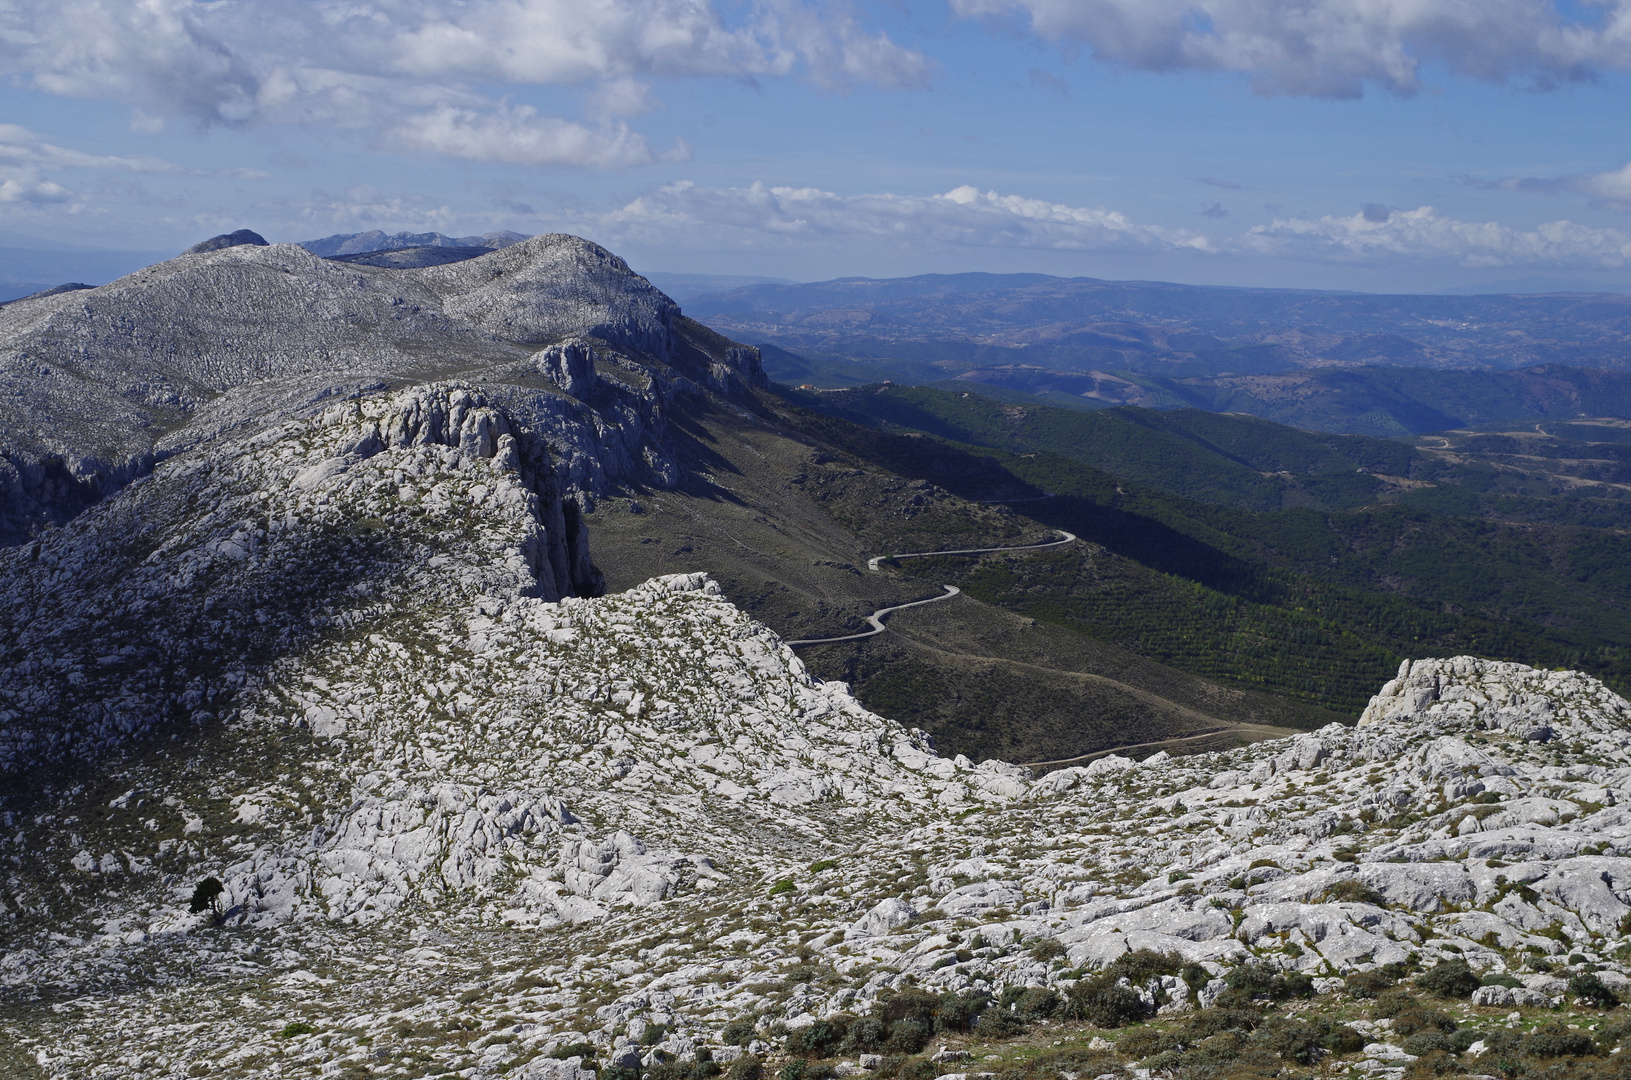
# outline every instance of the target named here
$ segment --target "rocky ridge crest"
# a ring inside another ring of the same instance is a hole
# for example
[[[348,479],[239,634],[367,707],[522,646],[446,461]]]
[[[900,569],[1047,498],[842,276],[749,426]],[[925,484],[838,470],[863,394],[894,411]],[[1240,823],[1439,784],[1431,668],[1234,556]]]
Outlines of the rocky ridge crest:
[[[155,464],[235,425],[307,413],[327,398],[451,378],[482,385],[556,430],[590,431],[625,448],[611,457],[637,468],[625,480],[666,481],[660,414],[670,395],[705,388],[722,391],[764,381],[756,351],[727,343],[682,317],[676,305],[606,250],[575,237],[547,234],[456,264],[403,269],[331,262],[293,245],[241,245],[182,256],[97,288],[30,298],[0,307],[0,540],[12,544],[68,519],[152,470]],[[545,376],[538,352],[571,343],[590,352],[599,377],[577,383],[575,395]]]

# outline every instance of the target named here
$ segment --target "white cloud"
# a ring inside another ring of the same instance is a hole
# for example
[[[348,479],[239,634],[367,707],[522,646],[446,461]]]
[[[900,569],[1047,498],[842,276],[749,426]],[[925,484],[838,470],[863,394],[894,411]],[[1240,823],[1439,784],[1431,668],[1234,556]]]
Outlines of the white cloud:
[[[163,173],[178,174],[187,171],[169,162],[150,157],[94,155],[48,143],[43,137],[19,125],[0,123],[0,166],[27,166],[125,171],[141,173]]]
[[[390,149],[439,154],[473,160],[539,165],[615,168],[646,164],[659,160],[643,138],[621,122],[607,122],[594,129],[554,117],[541,116],[529,106],[503,107],[487,112],[443,106],[429,112],[406,118],[383,133],[381,143]],[[684,160],[689,157],[689,149],[682,143],[660,158],[664,160]]]
[[[296,204],[264,205],[259,208],[277,218],[287,218],[311,228],[339,231],[350,229],[384,228],[389,230],[440,231],[449,229],[462,217],[451,207],[420,196],[387,195],[371,185],[354,185],[340,195],[317,192],[311,200]]]
[[[1317,219],[1278,219],[1268,225],[1253,227],[1237,244],[1237,250],[1264,255],[1357,262],[1422,261],[1452,263],[1463,267],[1562,266],[1616,268],[1631,265],[1631,234],[1612,228],[1593,228],[1566,221],[1549,222],[1532,229],[1518,229],[1495,222],[1468,222],[1446,217],[1430,205],[1402,212],[1373,205],[1350,217],[1325,216]]]
[[[1474,186],[1489,189],[1506,189],[1546,193],[1567,192],[1585,196],[1597,206],[1621,210],[1631,210],[1631,162],[1620,169],[1591,174],[1578,174],[1549,178],[1513,178],[1492,182],[1469,179],[1465,182]]]
[[[877,241],[915,248],[1011,247],[1087,251],[1120,250],[1212,252],[1214,244],[1202,234],[1138,224],[1116,211],[1065,205],[962,186],[940,195],[922,196],[886,194],[841,195],[815,188],[769,187],[758,183],[746,188],[709,188],[683,182],[663,186],[594,221],[597,230],[637,241],[672,241],[691,236],[712,244],[760,245],[767,242],[838,243]]]
[[[1491,81],[1530,80],[1542,87],[1590,77],[1596,70],[1631,68],[1631,0],[1598,0],[1587,8],[1601,17],[1592,23],[1568,20],[1560,10],[1560,0],[949,0],[956,14],[977,18],[1023,18],[1038,36],[1072,47],[1084,46],[1102,61],[1145,71],[1205,70],[1248,74],[1260,92],[1354,98],[1369,84],[1406,94],[1420,89],[1422,62],[1439,62],[1457,74]]]
[[[175,118],[206,125],[271,122],[393,129],[396,145],[484,160],[555,161],[553,147],[572,143],[604,163],[636,164],[653,159],[637,150],[638,136],[611,130],[591,133],[570,121],[518,114],[469,90],[468,84],[595,86],[591,112],[605,121],[636,115],[653,106],[642,77],[775,77],[802,71],[822,86],[920,86],[930,68],[926,58],[862,27],[839,7],[841,0],[763,0],[729,21],[710,0],[29,0],[0,0],[0,73],[20,77],[51,93],[127,103],[139,130],[152,130]],[[515,157],[498,156],[483,132],[514,130],[531,149]]]
[[[52,181],[42,179],[28,170],[8,175],[0,172],[0,203],[61,203],[73,197],[70,191]]]
[[[608,213],[582,215],[552,224],[583,231],[608,244],[752,250],[791,248],[934,250],[1026,249],[1062,252],[1194,255],[1215,258],[1261,257],[1330,263],[1607,268],[1631,267],[1631,233],[1558,221],[1523,230],[1495,222],[1461,222],[1427,206],[1402,211],[1371,203],[1349,217],[1283,218],[1230,235],[1144,224],[1112,209],[1073,206],[963,186],[939,195],[841,194],[809,187],[706,187],[684,182],[661,186]]]

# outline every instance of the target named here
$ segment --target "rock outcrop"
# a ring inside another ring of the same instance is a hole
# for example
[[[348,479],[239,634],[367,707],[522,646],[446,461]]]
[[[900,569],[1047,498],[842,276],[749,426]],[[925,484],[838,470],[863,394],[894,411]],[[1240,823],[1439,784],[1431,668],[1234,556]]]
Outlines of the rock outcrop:
[[[709,389],[726,394],[763,379],[756,351],[737,346],[682,318],[675,304],[606,250],[575,237],[549,234],[506,246],[475,259],[410,269],[331,262],[294,245],[233,244],[184,255],[96,289],[26,298],[0,310],[0,543],[23,543],[44,527],[60,525],[169,458],[240,424],[299,416],[316,402],[384,386],[457,377],[561,438],[562,457],[580,462],[568,483],[582,496],[604,491],[612,480],[666,486],[676,479],[660,416],[673,395]],[[594,354],[585,364],[626,371],[627,378],[592,381],[601,393],[593,401],[537,383],[535,353],[571,341]]]

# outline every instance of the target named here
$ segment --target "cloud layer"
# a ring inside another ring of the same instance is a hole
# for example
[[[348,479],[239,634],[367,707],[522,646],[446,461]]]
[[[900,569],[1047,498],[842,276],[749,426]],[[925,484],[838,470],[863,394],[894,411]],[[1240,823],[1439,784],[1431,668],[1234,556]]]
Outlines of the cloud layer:
[[[599,86],[593,107],[603,120],[651,107],[640,79],[654,77],[807,75],[822,86],[840,88],[860,83],[889,87],[924,86],[931,66],[927,58],[863,28],[841,8],[778,0],[757,4],[747,18],[730,22],[707,0],[77,0],[0,0],[0,71],[54,94],[130,103],[154,126],[175,118],[206,125],[276,122],[390,129],[396,146],[485,160],[615,167],[659,160],[659,155],[614,122],[597,129],[506,107],[471,90],[468,84]],[[495,139],[507,132],[526,148],[507,158],[495,152]]]
[[[955,12],[969,18],[1021,19],[1037,36],[1072,47],[1085,47],[1100,61],[1154,73],[1187,70],[1245,73],[1261,92],[1330,97],[1358,97],[1369,84],[1407,95],[1421,88],[1421,64],[1436,61],[1458,75],[1493,81],[1526,80],[1542,87],[1591,77],[1599,69],[1631,69],[1631,1],[1603,0],[1585,8],[1598,17],[1592,22],[1570,21],[1552,0],[949,0]]]
[[[842,195],[816,188],[770,187],[757,183],[747,188],[710,188],[683,182],[663,186],[592,222],[600,228],[632,240],[650,241],[692,235],[711,238],[712,243],[760,246],[768,242],[826,243],[877,242],[915,248],[1013,247],[1076,251],[1131,250],[1210,251],[1213,243],[1200,234],[1135,223],[1114,210],[1076,207],[962,186],[940,195],[923,196],[884,194]]]
[[[1399,211],[1371,203],[1352,215],[1278,219],[1228,237],[1142,224],[1114,210],[1066,205],[963,186],[939,195],[839,194],[814,188],[773,187],[715,188],[679,183],[666,185],[611,212],[579,219],[574,226],[614,244],[671,245],[703,241],[712,248],[770,249],[789,245],[874,246],[924,251],[1008,248],[1090,252],[1135,252],[1204,257],[1253,256],[1316,262],[1377,265],[1401,262],[1477,268],[1526,266],[1604,268],[1631,267],[1631,233],[1557,220],[1531,229],[1453,219],[1429,206]]]

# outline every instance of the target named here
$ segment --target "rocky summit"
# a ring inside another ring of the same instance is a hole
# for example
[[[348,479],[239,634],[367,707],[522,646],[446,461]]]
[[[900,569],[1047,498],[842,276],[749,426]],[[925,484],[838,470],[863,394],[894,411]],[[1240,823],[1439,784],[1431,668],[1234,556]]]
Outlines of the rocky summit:
[[[540,237],[446,266],[335,264],[291,245],[239,245],[187,255],[106,287],[21,301],[0,311],[0,364],[8,384],[6,548],[0,551],[0,1073],[20,1077],[461,1077],[535,1080],[989,1076],[1008,1080],[1325,1075],[1619,1075],[1618,995],[1631,990],[1631,705],[1589,676],[1464,657],[1408,662],[1356,723],[1189,758],[1111,756],[1037,776],[1014,764],[940,756],[927,736],[865,710],[842,682],[818,680],[778,636],[733,605],[706,573],[667,574],[608,595],[584,523],[595,502],[681,483],[671,412],[683,398],[749,411],[758,355],[702,328],[609,253],[573,237]]]

